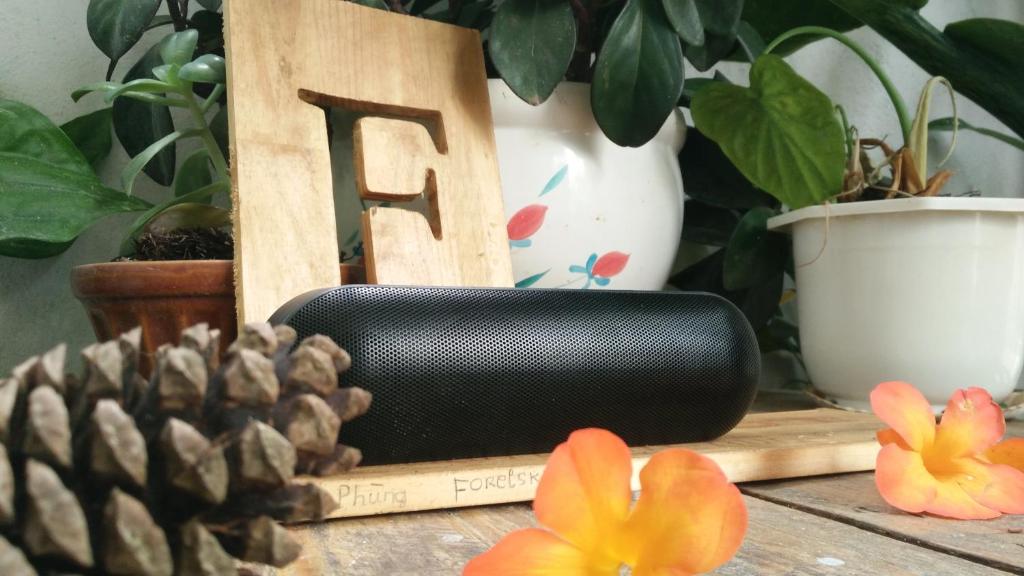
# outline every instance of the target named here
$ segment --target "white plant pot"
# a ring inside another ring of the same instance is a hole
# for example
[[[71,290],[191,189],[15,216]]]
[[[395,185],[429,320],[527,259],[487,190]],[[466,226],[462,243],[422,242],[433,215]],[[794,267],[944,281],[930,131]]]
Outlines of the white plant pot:
[[[987,389],[998,402],[1008,396],[1017,384],[1024,360],[1024,200],[987,198],[917,198],[807,207],[770,219],[769,229],[792,231],[801,347],[810,379],[818,390],[841,405],[867,410],[869,392],[882,381],[905,380],[919,388],[936,410],[941,410],[955,389],[976,386]]]
[[[562,83],[545,103],[532,107],[517,97],[501,79],[488,81],[515,280],[520,287],[661,290],[670,274],[683,223],[683,191],[677,156],[685,138],[685,121],[677,108],[654,139],[640,148],[621,148],[606,138],[596,123],[590,107],[589,84]]]

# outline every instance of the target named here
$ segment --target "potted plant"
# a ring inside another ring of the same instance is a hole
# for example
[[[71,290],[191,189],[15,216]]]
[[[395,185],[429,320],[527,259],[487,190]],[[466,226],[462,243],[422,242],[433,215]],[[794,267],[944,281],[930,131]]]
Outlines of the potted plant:
[[[939,410],[947,396],[965,381],[988,388],[996,399],[1005,399],[1016,385],[1024,359],[1024,298],[1017,279],[1024,275],[1024,201],[981,198],[937,198],[950,173],[944,170],[927,177],[928,109],[933,88],[950,83],[941,77],[928,81],[913,118],[883,71],[863,49],[841,34],[818,27],[801,27],[777,37],[752,64],[749,88],[713,81],[694,94],[691,107],[696,127],[719,147],[746,179],[791,209],[781,216],[770,205],[751,209],[741,220],[721,257],[745,282],[762,282],[759,271],[777,267],[779,239],[770,230],[791,230],[802,356],[811,380],[819,391],[840,404],[863,409],[871,388],[880,381],[902,379],[928,384],[923,391]],[[790,39],[804,35],[829,36],[847,45],[870,66],[882,82],[897,112],[904,144],[895,150],[883,141],[860,137],[828,98],[771,52]],[[766,254],[777,262],[766,263]]]

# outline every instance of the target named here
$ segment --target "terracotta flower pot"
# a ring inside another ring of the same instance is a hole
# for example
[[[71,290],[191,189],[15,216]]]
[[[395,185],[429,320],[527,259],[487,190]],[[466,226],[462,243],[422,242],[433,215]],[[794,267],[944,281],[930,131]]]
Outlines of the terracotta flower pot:
[[[200,322],[207,322],[210,326],[221,330],[221,353],[237,334],[237,327],[232,260],[197,260],[191,261],[119,262],[82,265],[72,269],[71,281],[73,292],[86,309],[97,338],[101,341],[110,339],[137,326],[143,328],[143,354],[140,371],[144,374],[150,373],[154,351],[164,343],[177,343],[182,329]],[[341,265],[342,283],[362,282],[363,269],[357,266]]]

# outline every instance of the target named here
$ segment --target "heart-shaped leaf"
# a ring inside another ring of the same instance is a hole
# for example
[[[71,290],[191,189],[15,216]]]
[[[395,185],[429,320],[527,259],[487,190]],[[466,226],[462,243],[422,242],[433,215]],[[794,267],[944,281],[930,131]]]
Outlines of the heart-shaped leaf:
[[[51,256],[66,250],[80,233],[100,219],[115,213],[144,210],[151,205],[142,200],[105,187],[92,175],[85,175],[36,158],[9,152],[0,152],[0,255],[26,258],[41,258]]]
[[[766,224],[768,219],[776,214],[774,210],[764,207],[759,207],[750,210],[741,218],[726,246],[723,267],[723,285],[727,290],[736,291],[763,284],[783,271],[788,251],[788,243],[784,235],[768,231]]]
[[[664,9],[670,23],[683,42],[689,45],[699,46],[705,42],[704,29],[697,6],[696,0],[662,0]]]
[[[150,104],[127,98],[120,98],[113,103],[113,119],[115,132],[123,147],[130,156],[136,156],[155,142],[174,132],[174,126],[169,110],[164,106]],[[146,174],[162,185],[170,185],[173,181],[175,166],[175,150],[172,145],[160,151],[145,167]],[[160,45],[156,44],[126,73],[125,82],[141,78],[153,78],[151,70],[163,63],[160,54]]]
[[[658,131],[674,108],[682,92],[683,82],[682,52],[679,39],[668,23],[659,0],[629,0],[615,21],[598,56],[591,91],[591,102],[596,120],[609,139],[622,146],[639,146],[650,140]]]
[[[84,176],[95,178],[94,172],[87,160],[67,135],[45,116],[30,106],[15,101],[0,99],[0,152],[14,153],[33,158],[44,163]]]
[[[225,62],[222,57],[214,54],[203,54],[194,60],[182,66],[178,74],[180,79],[192,82],[198,82],[214,84],[226,82]]]
[[[834,105],[827,96],[797,74],[779,56],[763,55],[751,67],[749,88],[722,83],[708,85],[694,95],[691,110],[697,128],[716,143],[748,180],[794,209],[820,202],[841,192],[845,160],[845,141],[841,124],[834,112]]]
[[[62,125],[61,129],[70,139],[93,167],[97,165],[109,155],[112,147],[112,113],[110,108],[104,108],[76,118]]]
[[[191,61],[196,48],[199,37],[199,32],[194,29],[189,29],[173,33],[165,37],[160,43],[160,53],[161,59],[164,64],[170,64],[182,66]]]
[[[154,17],[160,4],[160,0],[90,0],[87,10],[86,21],[88,31],[95,45],[113,61],[117,61],[136,44]]]
[[[174,181],[174,192],[176,196],[181,196],[210,184],[213,180],[210,168],[209,155],[205,149],[200,149],[187,158],[182,164],[178,171]]]
[[[489,51],[494,64],[501,76],[515,94],[528,103],[536,105],[546,100],[565,75],[576,45],[576,24],[572,9],[567,0],[506,0],[497,10],[490,28]]]

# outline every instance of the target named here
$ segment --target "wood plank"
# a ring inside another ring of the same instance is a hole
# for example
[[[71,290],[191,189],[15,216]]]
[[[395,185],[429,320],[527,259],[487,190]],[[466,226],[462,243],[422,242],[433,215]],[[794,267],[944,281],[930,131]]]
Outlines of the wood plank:
[[[717,462],[733,482],[796,477],[873,469],[878,447],[874,435],[880,424],[873,416],[830,409],[805,410],[807,411],[749,414],[733,431],[715,441],[678,445],[707,455]],[[341,506],[330,517],[345,517],[528,501],[532,499],[547,459],[547,454],[530,455],[397,465],[363,467],[341,476],[326,478],[303,478],[299,481],[315,483],[334,495]],[[649,446],[633,448],[634,489],[639,489],[638,472],[652,454],[666,446]]]
[[[375,208],[364,214],[368,280],[404,284],[443,283],[480,286],[513,286],[481,42],[477,31],[377,10],[338,0],[244,0],[225,4],[234,210],[236,285],[240,322],[266,320],[283,302],[305,291],[339,284],[337,235],[333,206],[333,189],[323,105],[431,124],[431,138],[411,122],[378,119],[363,125],[356,151],[365,195],[403,200],[427,193],[437,230],[431,230],[423,215],[398,208]],[[389,169],[395,178],[380,178]],[[427,259],[409,268],[416,258]]]
[[[776,503],[792,507],[930,548],[988,564],[1015,573],[1024,574],[1024,516],[1007,516],[989,521],[958,521],[903,513],[889,506],[878,494],[872,474],[851,474],[847,475],[779,482],[747,484],[741,488],[745,493]],[[1015,422],[1008,425],[1009,435],[1024,436],[1024,422]]]
[[[290,528],[303,545],[303,552],[297,562],[276,574],[304,576],[325,574],[410,576],[457,575],[468,560],[487,549],[511,530],[537,525],[527,505],[511,505],[333,521]],[[744,544],[734,559],[714,573],[724,575],[827,575],[836,574],[874,576],[880,575],[986,576],[1004,573],[958,558],[945,555],[816,516],[746,496],[750,522]],[[263,575],[275,574],[273,568],[255,568],[255,573]]]

